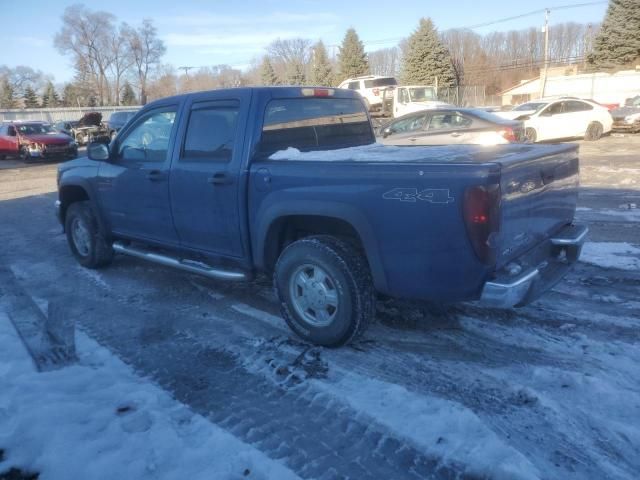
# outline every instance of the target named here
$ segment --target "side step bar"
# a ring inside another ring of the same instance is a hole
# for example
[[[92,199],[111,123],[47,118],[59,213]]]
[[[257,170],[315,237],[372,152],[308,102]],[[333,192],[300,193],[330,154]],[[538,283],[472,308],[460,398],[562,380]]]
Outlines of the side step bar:
[[[115,252],[124,254],[139,258],[162,265],[177,268],[192,273],[203,275],[212,278],[222,280],[241,281],[247,279],[247,274],[240,272],[228,271],[213,268],[203,263],[184,259],[180,259],[152,252],[115,242],[113,248]]]

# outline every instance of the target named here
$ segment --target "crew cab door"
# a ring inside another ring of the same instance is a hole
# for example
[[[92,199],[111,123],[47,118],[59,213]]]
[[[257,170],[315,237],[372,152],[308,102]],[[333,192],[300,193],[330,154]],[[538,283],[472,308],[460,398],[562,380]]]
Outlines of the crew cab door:
[[[17,155],[19,152],[19,141],[15,127],[12,125],[5,125],[0,127],[0,155]]]
[[[118,235],[167,244],[177,244],[177,235],[172,221],[169,197],[169,153],[172,149],[178,104],[150,110],[138,119],[112,146],[111,159],[100,165],[97,187],[100,204],[112,231]]]
[[[203,93],[192,100],[181,126],[179,153],[173,163],[170,178],[170,189],[174,223],[183,247],[222,256],[240,257],[244,255],[241,232],[241,212],[245,207],[242,200],[241,169],[244,132],[246,127],[250,96],[249,92],[213,92]]]

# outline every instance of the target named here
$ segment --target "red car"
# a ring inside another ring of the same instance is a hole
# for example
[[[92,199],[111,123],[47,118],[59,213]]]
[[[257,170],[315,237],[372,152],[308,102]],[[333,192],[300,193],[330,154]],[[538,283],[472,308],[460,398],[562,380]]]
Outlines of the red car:
[[[5,123],[0,126],[0,159],[10,156],[19,157],[26,161],[34,159],[48,159],[53,158],[68,159],[77,157],[78,146],[74,139],[67,135],[55,131],[48,123],[32,121]]]

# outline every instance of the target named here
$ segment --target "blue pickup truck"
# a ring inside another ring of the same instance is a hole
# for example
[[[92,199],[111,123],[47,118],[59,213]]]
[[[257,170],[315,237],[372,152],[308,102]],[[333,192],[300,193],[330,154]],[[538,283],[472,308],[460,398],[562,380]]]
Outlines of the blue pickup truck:
[[[94,143],[88,147],[88,156],[59,165],[57,214],[66,232],[71,252],[85,268],[106,267],[117,252],[222,280],[241,281],[261,272],[273,275],[283,317],[294,332],[307,341],[326,346],[340,346],[362,333],[374,317],[376,294],[439,302],[477,301],[488,306],[508,308],[527,304],[559,280],[579,257],[587,229],[573,224],[578,191],[579,164],[575,145],[529,145],[418,147],[378,146],[363,99],[349,90],[303,87],[268,87],[230,89],[188,94],[154,101],[136,114],[109,145]]]

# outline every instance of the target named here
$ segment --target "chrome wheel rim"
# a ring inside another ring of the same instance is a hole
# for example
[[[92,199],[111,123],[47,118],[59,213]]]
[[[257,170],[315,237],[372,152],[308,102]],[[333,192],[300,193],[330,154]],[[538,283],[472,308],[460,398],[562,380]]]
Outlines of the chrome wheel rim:
[[[326,271],[317,265],[306,264],[297,268],[290,278],[289,290],[292,304],[297,314],[308,324],[315,327],[325,327],[331,324],[334,320],[338,311],[339,305],[338,293],[335,281]]]
[[[72,222],[71,229],[72,238],[76,249],[81,256],[88,256],[90,252],[90,232],[82,218],[74,218]]]

